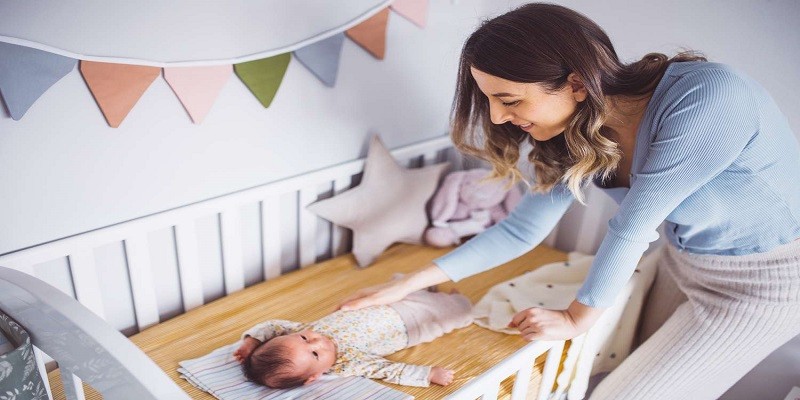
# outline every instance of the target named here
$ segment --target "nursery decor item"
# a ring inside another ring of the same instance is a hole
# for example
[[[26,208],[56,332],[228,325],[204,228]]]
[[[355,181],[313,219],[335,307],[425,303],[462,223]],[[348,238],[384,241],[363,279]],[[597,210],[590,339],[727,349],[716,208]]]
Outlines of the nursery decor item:
[[[415,24],[421,28],[424,28],[426,24],[427,11],[428,5],[428,0],[396,0],[390,5],[391,9]]]
[[[294,51],[295,57],[324,84],[329,87],[335,86],[341,52],[345,37],[346,36],[341,33]]]
[[[443,247],[460,244],[461,238],[476,234],[505,218],[520,201],[522,194],[517,186],[507,187],[508,182],[504,180],[487,180],[491,172],[487,169],[478,168],[469,170],[455,171],[448,174],[431,203],[431,214],[432,226],[425,231],[425,240],[427,244],[438,247]]]
[[[75,67],[77,60],[61,56],[36,49],[0,42],[0,92],[13,119],[18,121],[40,96]]]
[[[110,126],[118,127],[146,90],[160,74],[160,68],[145,66],[120,64],[86,61],[80,61],[80,70],[92,94]]]
[[[389,15],[389,9],[387,8],[358,25],[346,31],[346,35],[370,53],[376,58],[380,60],[384,59],[386,44],[386,32]]]
[[[228,64],[218,66],[192,67],[176,67],[164,68],[164,77],[183,105],[195,124],[199,124],[206,116],[223,86],[228,82],[232,72],[232,67]]]
[[[432,195],[441,176],[448,163],[442,163],[422,168],[407,169],[399,165],[377,136],[373,136],[370,143],[362,180],[359,186],[334,197],[311,204],[306,209],[337,225],[341,225],[353,230],[353,253],[360,267],[365,267],[372,263],[374,259],[394,242],[417,244],[421,243],[422,235],[428,223],[425,206]]]
[[[0,399],[6,399],[23,400],[48,399],[47,391],[36,364],[33,348],[27,331],[4,313],[0,311],[0,335],[4,336],[11,342],[13,349],[0,355]]]
[[[385,57],[387,29],[390,8],[423,29],[426,23],[428,0],[350,0],[346,2],[318,2],[310,0],[267,0],[256,2],[233,0],[221,4],[205,3],[201,6],[191,0],[174,0],[169,9],[99,4],[88,11],[69,2],[48,0],[11,7],[0,15],[0,92],[13,119],[19,120],[37,99],[80,61],[80,72],[110,126],[117,128],[163,67],[164,77],[196,124],[201,123],[228,78],[230,67],[266,109],[270,106],[279,88],[293,52],[303,66],[328,87],[333,87],[336,81],[344,36],[348,37],[380,61]],[[107,29],[110,22],[126,29]]]
[[[234,69],[236,73],[242,81],[258,99],[265,108],[269,107],[279,88],[282,80],[288,67],[291,57],[290,53],[283,54],[264,59],[234,65]]]

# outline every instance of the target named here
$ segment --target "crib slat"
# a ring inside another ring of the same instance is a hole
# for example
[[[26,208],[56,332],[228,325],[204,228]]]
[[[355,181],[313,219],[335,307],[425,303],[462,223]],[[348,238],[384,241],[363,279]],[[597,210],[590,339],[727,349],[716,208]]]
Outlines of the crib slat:
[[[185,312],[199,306],[204,303],[198,256],[198,245],[194,221],[185,221],[175,225],[175,235],[182,300]]]
[[[241,214],[237,207],[221,212],[222,238],[223,268],[224,279],[226,294],[230,294],[244,288],[244,273],[242,249],[241,226]]]
[[[267,280],[277,277],[281,274],[281,234],[280,217],[281,213],[280,200],[279,195],[271,195],[261,201],[261,218],[262,240],[263,262],[264,279]]]
[[[50,385],[47,375],[46,365],[44,360],[44,356],[41,350],[37,346],[32,346],[35,360],[36,361],[37,369],[41,377],[43,377],[43,381],[46,391],[48,395],[48,399],[53,399],[52,391]]]
[[[497,399],[499,391],[499,387],[498,383],[494,382],[492,384],[484,388],[481,400],[493,400]]]
[[[331,247],[332,253],[334,257],[344,254],[348,250],[345,248],[348,237],[348,229],[334,224],[332,230]],[[334,181],[334,197],[349,189],[351,182],[351,177],[347,177],[339,178]]]
[[[66,398],[68,400],[85,400],[85,395],[83,387],[82,380],[70,372],[65,369],[61,369],[60,373]]]
[[[525,400],[527,393],[532,373],[532,370],[535,363],[535,356],[534,356],[525,363],[524,363],[516,374],[511,396],[511,400]]]
[[[548,351],[543,370],[542,377],[537,400],[548,400],[557,376],[557,371],[561,361],[564,345],[564,341],[551,342],[554,344]]]
[[[316,260],[316,246],[317,216],[305,208],[317,200],[317,191],[315,185],[301,190],[298,208],[299,222],[298,228],[299,234],[299,259],[301,268],[313,264]]]
[[[96,268],[94,253],[92,248],[83,248],[68,256],[71,274],[76,297],[78,301],[101,318],[105,320],[105,314],[101,292],[101,288]]]
[[[140,331],[159,322],[159,316],[157,302],[157,297],[154,286],[155,282],[153,274],[148,246],[147,233],[141,232],[132,235],[124,240],[128,266],[137,325]]]

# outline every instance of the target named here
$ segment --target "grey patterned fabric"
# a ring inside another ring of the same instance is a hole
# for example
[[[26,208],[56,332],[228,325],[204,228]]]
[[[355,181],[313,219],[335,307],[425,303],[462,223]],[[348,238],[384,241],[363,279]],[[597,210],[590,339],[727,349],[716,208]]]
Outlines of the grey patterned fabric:
[[[32,345],[28,333],[17,323],[4,313],[0,312],[0,333],[14,346],[12,350],[0,356],[0,400],[44,400],[48,398],[43,380],[36,366]]]

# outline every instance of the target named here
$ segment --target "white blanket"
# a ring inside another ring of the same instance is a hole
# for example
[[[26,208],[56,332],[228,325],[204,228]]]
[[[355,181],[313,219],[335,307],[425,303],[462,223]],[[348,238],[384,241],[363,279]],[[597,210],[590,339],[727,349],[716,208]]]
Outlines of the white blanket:
[[[606,310],[598,322],[584,334],[573,339],[565,360],[563,370],[557,377],[557,388],[554,398],[562,398],[565,393],[570,400],[581,399],[585,396],[590,375],[611,371],[627,357],[630,352],[643,302],[655,276],[659,248],[642,258],[631,278],[619,295],[614,305]],[[572,251],[568,256],[568,261],[548,264],[520,276],[494,286],[476,305],[473,310],[476,324],[489,329],[510,334],[520,334],[517,330],[506,327],[515,313],[531,307],[539,307],[551,309],[566,309],[574,299],[588,272],[594,257]]]

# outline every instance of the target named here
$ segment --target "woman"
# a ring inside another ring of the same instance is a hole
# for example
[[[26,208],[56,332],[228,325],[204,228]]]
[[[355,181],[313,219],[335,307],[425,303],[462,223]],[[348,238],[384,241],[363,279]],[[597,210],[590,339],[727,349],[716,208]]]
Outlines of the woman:
[[[527,340],[570,339],[586,331],[613,302],[651,241],[658,239],[657,228],[663,221],[669,241],[658,267],[659,273],[651,293],[642,334],[646,341],[597,387],[592,399],[715,399],[767,355],[800,332],[800,240],[800,187],[795,180],[800,170],[800,149],[785,117],[760,85],[729,67],[686,53],[670,59],[662,54],[650,54],[631,64],[621,64],[605,32],[589,19],[565,7],[531,3],[484,23],[466,42],[462,52],[454,109],[453,141],[460,150],[491,161],[495,176],[523,179],[515,165],[524,142],[532,144],[528,158],[536,170],[533,189],[509,217],[433,263],[395,283],[363,289],[344,301],[341,308],[350,309],[393,302],[416,290],[449,280],[457,281],[515,258],[541,242],[576,197],[582,203],[581,186],[591,181],[620,202],[585,282],[567,310],[532,308],[516,314],[511,322]]]

